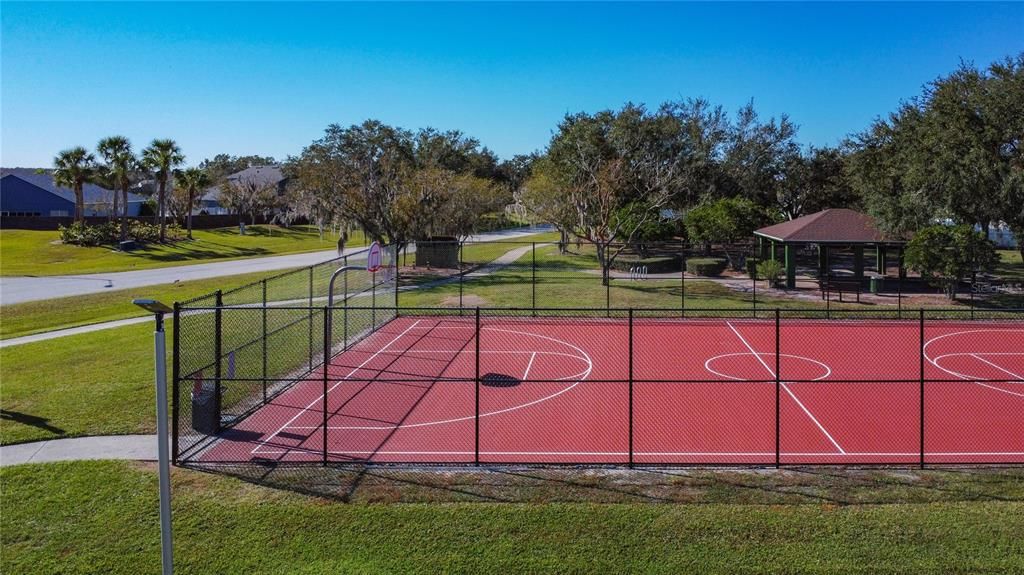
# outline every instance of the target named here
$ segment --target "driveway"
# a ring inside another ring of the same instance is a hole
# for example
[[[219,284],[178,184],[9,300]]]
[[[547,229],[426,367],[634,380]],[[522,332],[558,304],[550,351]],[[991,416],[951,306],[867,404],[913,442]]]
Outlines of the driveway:
[[[306,253],[178,266],[145,270],[83,275],[70,275],[39,277],[0,277],[0,304],[4,305],[154,285],[240,274],[272,271],[313,265],[337,256],[335,249]],[[470,237],[470,241],[494,241],[520,238],[528,235],[550,231],[548,227],[542,227],[491,232]],[[356,252],[366,248],[360,247],[346,250],[346,254]]]

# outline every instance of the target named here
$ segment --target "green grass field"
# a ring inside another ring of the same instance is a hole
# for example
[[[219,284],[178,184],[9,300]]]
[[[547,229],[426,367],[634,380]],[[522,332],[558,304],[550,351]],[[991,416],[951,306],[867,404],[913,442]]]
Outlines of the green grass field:
[[[630,503],[499,503],[343,504],[240,482],[236,479],[175,469],[173,501],[176,569],[182,573],[613,573],[943,573],[1011,573],[1024,571],[1024,507],[1019,494],[989,488],[985,497],[928,503],[875,505],[720,503],[740,494],[768,483],[750,475],[701,476],[691,483],[705,486],[706,502],[696,505]],[[0,515],[3,549],[0,571],[10,575],[26,573],[152,573],[160,570],[156,476],[151,465],[104,461],[19,466],[0,469],[5,511]],[[952,479],[950,484],[922,479],[942,492],[982,483],[972,479]],[[393,491],[409,488],[395,481]]]
[[[1024,281],[1024,261],[1022,261],[1021,253],[1017,250],[998,250],[1000,260],[993,275],[1010,280]]]
[[[105,247],[83,247],[61,244],[57,231],[0,230],[0,276],[40,276],[113,272],[163,267],[205,262],[288,254],[336,248],[336,238],[327,233],[322,240],[315,226],[293,226],[288,228],[248,225],[246,236],[240,235],[237,227],[193,231],[194,240],[183,240],[166,244],[151,244],[131,252],[121,252]],[[366,241],[361,232],[354,232],[347,245],[352,246],[365,245]]]
[[[155,430],[155,412],[153,392],[152,326],[147,323],[0,349],[0,363],[3,373],[3,416],[0,420],[0,444],[85,435],[148,433]]]

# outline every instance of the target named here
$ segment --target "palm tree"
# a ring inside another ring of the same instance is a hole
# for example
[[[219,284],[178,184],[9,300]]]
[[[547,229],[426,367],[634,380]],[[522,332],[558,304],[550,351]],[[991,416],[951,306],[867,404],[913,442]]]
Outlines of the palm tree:
[[[81,223],[84,218],[84,198],[83,189],[85,184],[92,180],[95,168],[95,157],[83,147],[79,146],[60,152],[54,159],[53,180],[59,186],[70,188],[74,190],[76,203],[75,210],[75,223]]]
[[[177,188],[187,193],[187,235],[188,239],[192,239],[192,210],[195,204],[197,195],[210,185],[211,181],[205,170],[197,167],[193,167],[175,173],[175,184]]]
[[[120,217],[120,238],[122,242],[127,240],[128,226],[128,191],[130,187],[133,175],[138,168],[138,161],[133,153],[130,141],[125,136],[113,136],[102,139],[98,144],[97,149],[105,162],[104,170],[107,176],[122,194],[123,213],[115,215]],[[117,193],[115,190],[114,211],[118,211]]]
[[[160,242],[166,242],[166,189],[168,180],[172,177],[174,169],[184,162],[184,156],[176,143],[170,139],[154,139],[151,143],[142,153],[142,163],[153,172],[158,183],[158,215],[160,223]]]

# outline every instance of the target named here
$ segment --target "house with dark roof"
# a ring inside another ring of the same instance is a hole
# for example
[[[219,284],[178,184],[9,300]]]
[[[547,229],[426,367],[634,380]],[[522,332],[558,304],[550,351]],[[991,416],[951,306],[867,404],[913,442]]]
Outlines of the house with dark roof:
[[[31,168],[1,168],[0,173],[0,212],[4,216],[26,216],[31,217],[54,216],[73,216],[75,212],[75,195],[72,189],[59,186],[54,183],[52,170],[42,170]],[[115,192],[95,184],[86,184],[83,189],[85,216],[107,216],[111,212]],[[146,198],[129,193],[128,212],[130,216],[137,216]]]
[[[280,165],[268,165],[266,166],[251,166],[241,171],[232,174],[226,177],[229,184],[251,184],[259,187],[274,186],[279,196],[284,195],[289,178],[284,174]],[[221,188],[219,183],[207,189],[199,201],[199,210],[208,214],[229,214],[234,212],[229,208],[223,205],[221,201]]]
[[[809,215],[758,229],[753,233],[758,240],[761,258],[774,260],[779,257],[778,248],[782,249],[787,288],[792,289],[796,282],[796,249],[800,247],[813,246],[818,249],[818,279],[827,277],[832,273],[830,255],[835,250],[851,250],[853,255],[852,279],[859,281],[864,279],[864,247],[873,247],[875,251],[875,268],[882,277],[886,274],[887,251],[896,251],[898,259],[897,267],[901,276],[904,272],[902,262],[904,241],[890,237],[879,229],[872,216],[848,209],[828,209]]]

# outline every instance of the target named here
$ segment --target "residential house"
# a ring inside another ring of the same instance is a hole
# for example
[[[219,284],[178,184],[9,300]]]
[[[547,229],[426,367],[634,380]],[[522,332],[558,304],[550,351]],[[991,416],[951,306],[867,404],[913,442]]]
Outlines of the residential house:
[[[284,195],[288,181],[280,165],[267,165],[265,166],[251,166],[241,171],[229,175],[226,179],[229,184],[237,184],[250,183],[260,187],[269,186],[275,186],[279,196]],[[208,188],[199,201],[198,213],[204,213],[214,215],[231,214],[235,212],[221,201],[221,190],[220,183]]]
[[[0,213],[5,216],[27,216],[31,217],[54,216],[73,216],[75,212],[75,194],[72,189],[58,186],[53,181],[52,170],[28,168],[0,168]],[[93,184],[86,184],[83,189],[85,216],[107,216],[111,213],[115,191]],[[146,199],[138,195],[129,193],[128,212],[130,216],[137,216]]]

